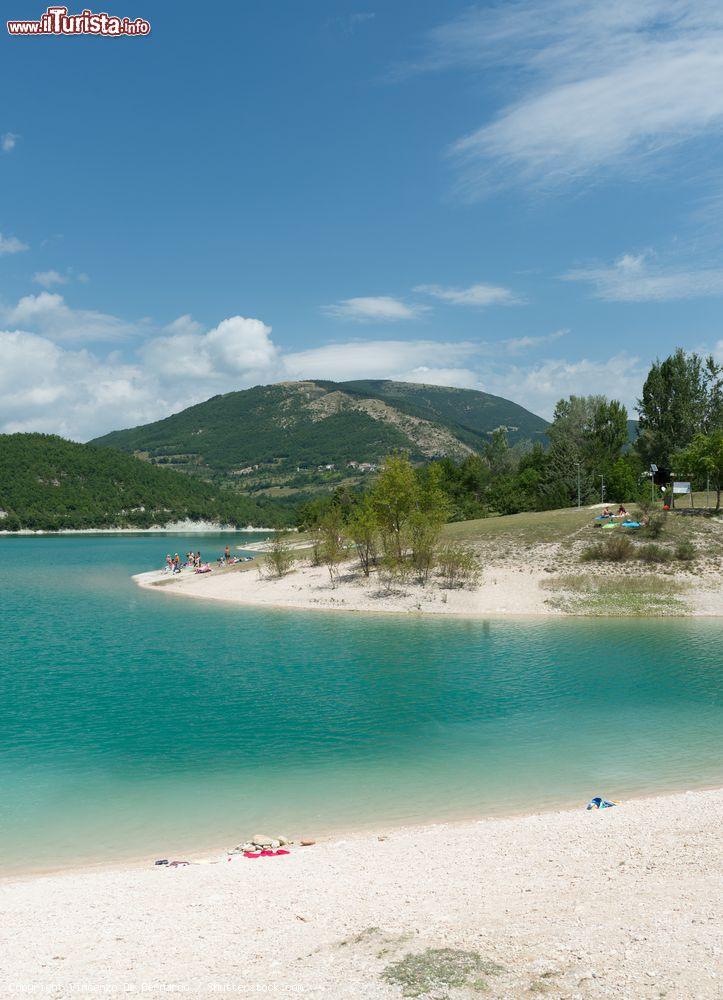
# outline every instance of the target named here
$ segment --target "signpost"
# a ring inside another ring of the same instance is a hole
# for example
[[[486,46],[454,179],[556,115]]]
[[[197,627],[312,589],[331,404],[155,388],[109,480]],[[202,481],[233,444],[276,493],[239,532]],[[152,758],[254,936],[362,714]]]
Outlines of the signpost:
[[[690,495],[691,507],[693,507],[693,496],[691,483],[682,481],[673,481],[672,488],[672,493],[673,507],[676,494],[677,495]]]

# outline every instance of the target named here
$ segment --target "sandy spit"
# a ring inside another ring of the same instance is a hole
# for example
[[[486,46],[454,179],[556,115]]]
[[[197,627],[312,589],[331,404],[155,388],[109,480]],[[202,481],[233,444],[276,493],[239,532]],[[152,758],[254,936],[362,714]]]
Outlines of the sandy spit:
[[[408,955],[440,948],[469,950],[502,969],[483,974],[486,989],[466,987],[424,992],[424,997],[522,997],[711,998],[721,996],[723,854],[720,850],[723,789],[632,800],[602,812],[579,810],[361,835],[292,850],[289,856],[251,860],[242,857],[176,869],[139,866],[15,879],[0,883],[1,997],[87,995],[203,998],[222,995],[371,1000],[402,997],[400,987],[382,979],[384,969]]]
[[[174,579],[157,570],[132,577],[140,587],[161,588],[164,593],[250,605],[317,610],[337,610],[394,613],[424,613],[481,616],[522,615],[561,615],[546,602],[550,594],[539,586],[545,572],[519,567],[497,566],[486,572],[482,587],[445,590],[434,584],[423,587],[414,583],[405,584],[393,593],[384,592],[375,576],[363,583],[357,574],[342,574],[338,584],[332,587],[327,569],[323,567],[302,566],[281,579],[271,579],[260,576],[255,566],[243,563],[239,572],[232,568],[199,576],[187,570]]]
[[[187,569],[174,578],[157,571],[135,575],[133,579],[140,587],[157,589],[169,594],[249,605],[294,609],[454,615],[478,617],[531,616],[561,616],[567,613],[550,600],[552,592],[546,587],[551,577],[538,551],[526,559],[522,556],[507,561],[489,562],[479,586],[445,590],[435,581],[422,586],[414,582],[405,583],[391,592],[386,592],[375,575],[365,580],[351,564],[342,568],[339,582],[332,587],[327,568],[302,564],[280,580],[260,575],[255,562],[222,569],[214,567],[208,575],[198,575]],[[686,615],[716,617],[723,615],[723,590],[718,579],[692,586],[685,596]]]

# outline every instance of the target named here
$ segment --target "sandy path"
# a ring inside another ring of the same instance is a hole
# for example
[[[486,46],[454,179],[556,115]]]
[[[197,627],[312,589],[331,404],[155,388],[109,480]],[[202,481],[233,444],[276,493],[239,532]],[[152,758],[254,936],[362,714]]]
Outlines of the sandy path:
[[[428,997],[524,997],[711,998],[721,996],[722,856],[720,849],[723,790],[687,793],[630,802],[598,813],[581,810],[393,832],[385,839],[365,835],[293,851],[288,857],[171,869],[150,867],[27,878],[0,883],[0,995],[70,997],[82,983],[89,995],[164,997],[174,993],[194,997],[226,995],[302,996],[332,1000],[401,997],[400,989],[381,980],[384,967],[408,954],[441,947],[474,951],[505,969],[485,975],[487,990],[445,989],[423,994]]]

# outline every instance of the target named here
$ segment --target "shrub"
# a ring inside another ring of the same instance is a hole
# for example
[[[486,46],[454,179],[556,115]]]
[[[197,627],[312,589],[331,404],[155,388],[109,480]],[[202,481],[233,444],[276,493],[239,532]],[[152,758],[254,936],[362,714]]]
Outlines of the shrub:
[[[665,515],[661,513],[654,513],[649,516],[648,522],[644,530],[647,536],[654,539],[658,538],[662,535],[665,525]]]
[[[294,556],[288,541],[288,535],[281,533],[276,533],[264,560],[263,570],[266,575],[276,578],[281,578],[289,572],[294,562]]]
[[[473,585],[479,579],[480,571],[478,556],[470,549],[460,544],[450,544],[440,549],[438,555],[438,564],[439,572],[447,587],[463,586],[464,584]]]
[[[665,563],[671,561],[672,557],[670,550],[654,543],[651,543],[640,546],[636,554],[638,559],[645,562],[652,563]]]
[[[691,561],[695,559],[696,553],[695,545],[688,540],[682,540],[677,545],[675,551],[675,558],[682,561]]]
[[[584,550],[581,556],[582,561],[600,561],[623,562],[632,557],[634,550],[634,546],[628,535],[613,533],[607,538],[594,543]]]

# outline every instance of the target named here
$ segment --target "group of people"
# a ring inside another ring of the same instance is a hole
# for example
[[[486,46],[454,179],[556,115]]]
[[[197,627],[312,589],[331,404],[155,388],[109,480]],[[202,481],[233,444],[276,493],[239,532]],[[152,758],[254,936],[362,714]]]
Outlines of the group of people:
[[[628,512],[622,504],[619,507],[617,514],[613,514],[609,507],[605,507],[601,515],[602,518],[624,518],[628,516]]]
[[[180,574],[183,569],[191,569],[196,573],[206,573],[211,572],[211,564],[203,562],[200,551],[189,551],[182,557],[176,552],[172,557],[170,553],[166,555],[164,572],[171,574]],[[218,567],[234,565],[238,563],[248,561],[251,557],[242,557],[232,556],[230,547],[227,543],[223,552],[216,560]]]
[[[204,566],[209,564],[203,564],[200,551],[195,552],[189,550],[184,557],[185,561],[182,564],[180,555],[176,552],[173,557],[169,554],[166,555],[165,565],[165,572],[173,574],[180,574],[183,568],[190,568],[197,572],[204,572]]]

